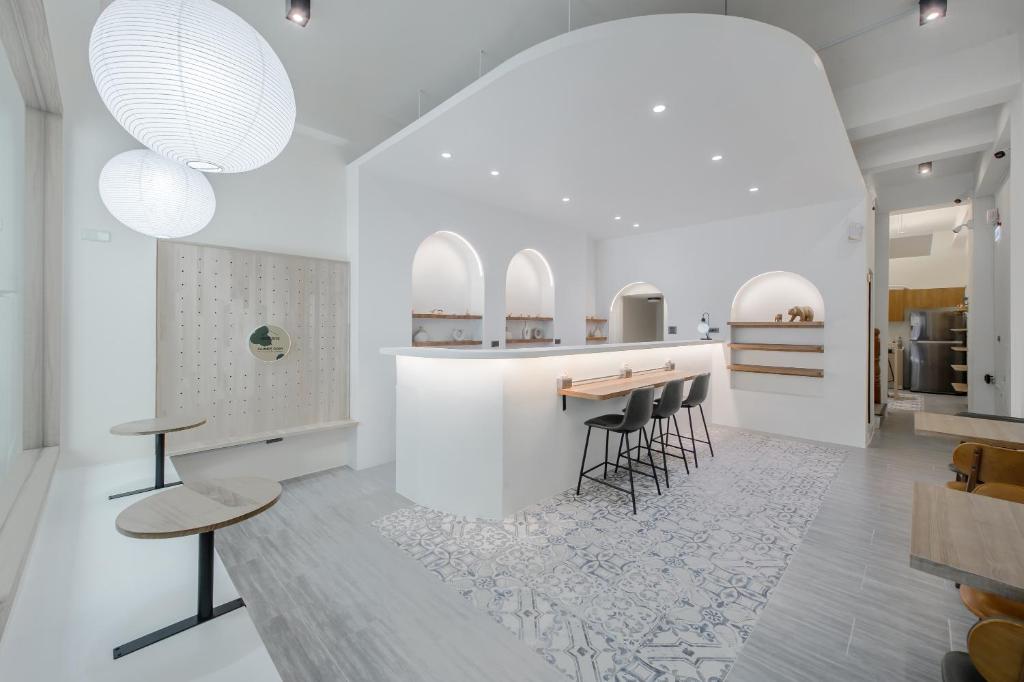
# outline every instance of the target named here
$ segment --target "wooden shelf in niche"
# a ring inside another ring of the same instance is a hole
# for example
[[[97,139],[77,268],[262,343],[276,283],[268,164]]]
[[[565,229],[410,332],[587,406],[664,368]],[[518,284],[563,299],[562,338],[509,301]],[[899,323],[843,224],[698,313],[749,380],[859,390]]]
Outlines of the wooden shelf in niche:
[[[553,317],[542,316],[516,315],[507,315],[505,320],[522,321],[553,321]]]
[[[957,332],[966,332],[969,330],[966,328],[952,328],[948,331]]]
[[[517,345],[540,344],[553,344],[553,338],[547,338],[545,339],[506,339],[506,345]]]
[[[605,318],[591,317],[587,317],[586,320],[587,322],[598,323],[605,323],[609,321]]]
[[[956,352],[967,352],[968,350],[969,349],[965,346],[954,346],[949,349]]]
[[[960,372],[964,372],[968,371],[968,367],[967,365],[959,364],[952,364],[951,367],[956,371]]]
[[[824,328],[824,321],[798,322],[755,322],[729,321],[727,324],[732,327],[743,328]]]
[[[607,336],[589,336],[585,339],[589,342],[592,342],[607,341]]]
[[[788,352],[824,353],[824,345],[789,344],[767,343],[730,343],[729,347],[735,350],[777,351]]]
[[[728,367],[731,371],[740,372],[794,376],[799,376],[817,378],[823,378],[824,374],[824,369],[792,367],[737,364],[729,364]]]
[[[483,315],[465,314],[431,313],[416,313],[412,313],[412,318],[417,319],[434,319],[457,320],[481,320]]]
[[[413,347],[449,347],[482,345],[482,341],[478,340],[462,340],[458,341],[451,340],[447,341],[413,341]]]
[[[955,391],[962,393],[968,393],[968,385],[963,383],[952,382],[952,386]]]

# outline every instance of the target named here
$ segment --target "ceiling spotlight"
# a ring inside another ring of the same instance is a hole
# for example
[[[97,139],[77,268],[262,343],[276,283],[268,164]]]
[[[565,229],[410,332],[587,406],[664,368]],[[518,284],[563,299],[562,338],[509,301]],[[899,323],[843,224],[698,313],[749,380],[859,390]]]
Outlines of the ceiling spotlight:
[[[723,160],[724,157],[720,154],[718,154],[711,157],[711,160],[716,162],[719,161]]]
[[[667,106],[663,104],[656,104],[651,110],[655,113],[662,113],[666,111],[667,110]]]
[[[451,152],[444,151],[439,155],[444,159],[451,159],[452,157],[453,156]]]
[[[308,24],[311,14],[311,0],[286,0],[286,18],[299,26],[304,27]]]
[[[491,170],[490,173],[491,176],[499,176],[500,174],[501,173],[497,170]]]
[[[919,0],[919,24],[923,26],[938,19],[943,18],[947,15],[947,0]]]
[[[918,173],[921,175],[930,175],[932,171],[932,162],[923,162],[918,165]]]
[[[641,226],[640,225],[639,223],[635,223],[631,226],[635,229],[637,229]]]
[[[565,196],[561,198],[561,200],[563,203],[567,203],[571,201],[571,198],[567,196]]]
[[[615,221],[620,221],[622,217],[617,215],[613,217]]]
[[[968,227],[968,226],[965,222],[964,224],[960,224],[952,228],[953,233],[955,234],[959,234],[962,230],[964,227]]]
[[[994,152],[994,157],[997,159],[1001,159],[1005,157],[1006,156],[1006,152],[1002,150],[1001,150]]]
[[[759,187],[755,186],[754,187],[750,187],[748,191],[752,193],[755,193],[759,191]]]

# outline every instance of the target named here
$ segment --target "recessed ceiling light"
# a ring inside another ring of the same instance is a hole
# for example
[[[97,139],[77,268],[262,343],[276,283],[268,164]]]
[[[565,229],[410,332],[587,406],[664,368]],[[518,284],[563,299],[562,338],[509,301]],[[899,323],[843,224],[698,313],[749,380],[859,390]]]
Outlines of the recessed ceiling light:
[[[451,159],[452,157],[452,153],[446,151],[441,153],[441,157],[445,159]]]
[[[304,27],[308,24],[311,13],[311,0],[288,0],[287,5],[288,9],[286,15],[289,20],[298,25]]]
[[[662,113],[666,111],[667,107],[666,105],[662,104],[658,104],[654,106],[653,105],[652,111],[655,113]]]
[[[932,162],[926,162],[918,164],[918,173],[921,175],[930,175],[932,171]]]
[[[567,203],[570,202],[571,198],[567,196],[563,196],[561,200],[563,203]]]
[[[748,191],[752,193],[755,193],[759,191],[759,187],[755,186],[754,187],[750,187]]]
[[[639,223],[635,223],[631,226],[635,229],[639,228],[640,226],[640,224]]]
[[[921,26],[946,16],[948,3],[947,0],[919,0],[919,23]]]
[[[724,157],[720,154],[718,154],[711,157],[712,162],[713,161],[722,161]]]
[[[496,170],[491,170],[490,173],[491,176],[498,176],[500,175],[500,171]]]
[[[623,218],[622,217],[617,215],[613,217],[615,221],[619,221]]]

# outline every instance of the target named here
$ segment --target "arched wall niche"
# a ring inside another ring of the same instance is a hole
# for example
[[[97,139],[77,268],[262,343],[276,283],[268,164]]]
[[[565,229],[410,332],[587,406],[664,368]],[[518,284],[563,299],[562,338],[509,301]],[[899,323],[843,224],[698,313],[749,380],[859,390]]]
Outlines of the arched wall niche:
[[[609,343],[625,343],[664,340],[664,328],[667,311],[667,305],[663,292],[653,284],[645,282],[633,282],[621,288],[612,299],[609,314]],[[655,297],[661,297],[661,303],[649,300]]]
[[[511,259],[506,271],[506,344],[519,344],[528,343],[543,344],[553,343],[555,307],[554,298],[554,274],[547,259],[536,249],[528,248],[517,252]]]
[[[411,287],[412,309],[412,332],[414,345],[481,345],[482,319],[484,305],[484,273],[481,259],[472,245],[459,234],[449,231],[439,231],[429,236],[421,242],[413,258]]]
[[[776,314],[782,314],[784,322],[789,320],[788,310],[795,306],[808,306],[812,308],[815,321],[825,321],[825,307],[822,295],[816,286],[809,280],[801,275],[786,271],[771,271],[755,276],[741,286],[734,297],[731,309],[730,320],[750,322],[768,322],[773,320]]]

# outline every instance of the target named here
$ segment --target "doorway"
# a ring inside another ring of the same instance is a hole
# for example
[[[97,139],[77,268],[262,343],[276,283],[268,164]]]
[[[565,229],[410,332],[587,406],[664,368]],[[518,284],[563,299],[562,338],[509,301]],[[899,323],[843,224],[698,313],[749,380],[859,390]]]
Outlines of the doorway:
[[[665,299],[663,293],[656,287],[648,283],[636,282],[623,287],[616,295],[612,301],[609,325],[609,340],[613,343],[634,343],[660,341],[664,341],[665,309]]]

